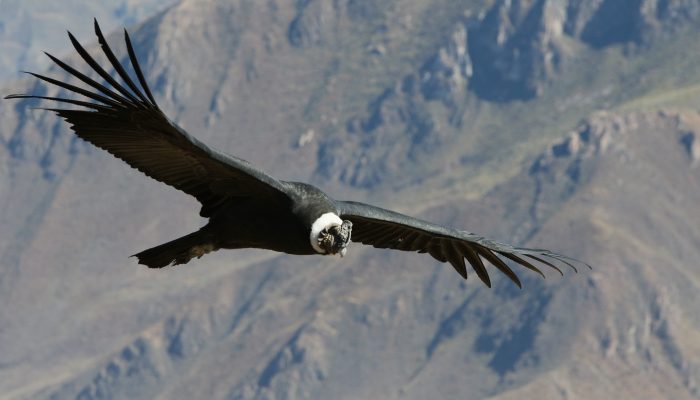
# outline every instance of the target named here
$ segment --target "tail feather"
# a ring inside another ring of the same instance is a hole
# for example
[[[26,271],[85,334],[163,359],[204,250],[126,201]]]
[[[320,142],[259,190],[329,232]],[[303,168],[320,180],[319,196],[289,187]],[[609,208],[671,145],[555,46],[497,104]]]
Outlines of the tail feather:
[[[198,231],[177,239],[143,251],[132,256],[138,258],[138,262],[151,268],[161,268],[172,265],[184,264],[188,262],[193,258],[198,258],[212,251],[218,250],[218,248],[210,238],[203,231]]]

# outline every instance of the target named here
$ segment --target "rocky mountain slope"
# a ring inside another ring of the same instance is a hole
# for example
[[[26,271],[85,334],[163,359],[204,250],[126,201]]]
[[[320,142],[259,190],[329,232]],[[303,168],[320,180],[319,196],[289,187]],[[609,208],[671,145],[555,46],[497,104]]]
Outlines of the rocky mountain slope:
[[[70,44],[65,39],[65,32],[69,27],[78,38],[83,39],[91,37],[92,33],[89,26],[84,23],[86,16],[98,18],[105,29],[110,30],[130,25],[143,20],[163,10],[174,3],[174,0],[139,0],[107,0],[96,2],[89,2],[78,0],[65,0],[58,2],[50,2],[39,0],[0,0],[0,74],[0,83],[19,78],[21,70],[42,70],[48,67],[50,62],[41,51],[50,50],[54,54],[59,55],[68,51]]]
[[[549,273],[547,281],[525,271],[523,291],[497,276],[492,291],[425,256],[351,247],[345,259],[285,256],[259,251],[220,252],[180,268],[148,272],[126,256],[201,226],[195,200],[150,180],[70,135],[65,125],[30,101],[0,102],[0,304],[0,391],[6,398],[224,398],[228,399],[375,398],[698,398],[700,374],[699,215],[694,206],[700,199],[700,91],[698,7],[694,1],[439,0],[258,2],[240,0],[184,1],[130,30],[155,95],[166,113],[207,143],[243,157],[282,179],[311,180],[337,197],[365,200],[504,240],[561,251],[596,265],[593,271]],[[1,92],[57,93],[29,79],[9,84]]]

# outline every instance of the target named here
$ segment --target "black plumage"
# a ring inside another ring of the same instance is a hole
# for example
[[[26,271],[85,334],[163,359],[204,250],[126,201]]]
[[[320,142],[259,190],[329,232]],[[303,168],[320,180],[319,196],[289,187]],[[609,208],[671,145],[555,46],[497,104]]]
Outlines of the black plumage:
[[[437,260],[450,263],[464,279],[468,278],[467,264],[471,265],[477,275],[487,286],[492,285],[483,259],[487,261],[521,287],[521,282],[505,259],[543,275],[535,263],[561,271],[554,262],[560,262],[574,269],[576,260],[546,250],[515,247],[489,240],[471,233],[434,224],[362,203],[333,200],[319,189],[309,184],[276,180],[243,160],[211,149],[169,120],[159,108],[139,66],[127,32],[125,38],[128,56],[138,81],[134,81],[112,51],[95,20],[95,31],[102,51],[122,83],[101,67],[69,32],[69,38],[79,55],[104,82],[100,83],[46,52],[55,64],[91,88],[86,89],[42,75],[31,73],[34,77],[92,100],[87,101],[55,97],[27,95],[10,95],[5,98],[37,98],[82,107],[86,109],[49,108],[69,123],[76,135],[120,159],[152,178],[176,188],[196,198],[202,205],[199,215],[209,218],[208,224],[198,231],[135,255],[141,263],[153,268],[186,263],[192,259],[221,248],[260,248],[293,254],[345,254],[348,240],[380,248],[427,253]]]

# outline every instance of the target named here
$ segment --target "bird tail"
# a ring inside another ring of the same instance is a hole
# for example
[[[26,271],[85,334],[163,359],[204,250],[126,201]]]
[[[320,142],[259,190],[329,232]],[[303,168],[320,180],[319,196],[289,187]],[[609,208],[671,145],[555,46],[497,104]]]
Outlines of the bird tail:
[[[208,234],[201,230],[160,245],[143,251],[132,256],[138,258],[139,263],[147,266],[150,268],[161,268],[172,265],[184,264],[188,262],[193,258],[199,258],[205,254],[220,249]]]

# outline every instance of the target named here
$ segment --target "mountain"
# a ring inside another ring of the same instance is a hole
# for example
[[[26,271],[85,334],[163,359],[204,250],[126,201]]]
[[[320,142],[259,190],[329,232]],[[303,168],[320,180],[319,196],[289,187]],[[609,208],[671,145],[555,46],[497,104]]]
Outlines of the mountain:
[[[294,257],[259,251],[222,251],[182,267],[156,271],[140,267],[128,256],[203,225],[195,200],[153,181],[71,135],[64,123],[31,101],[0,101],[0,304],[0,391],[6,398],[216,398],[233,399],[362,398],[413,399],[436,398],[661,398],[692,399],[700,396],[700,268],[700,215],[693,206],[700,200],[700,90],[698,8],[696,1],[646,0],[347,1],[258,2],[239,0],[183,1],[130,29],[136,50],[159,104],[169,116],[207,144],[245,158],[280,179],[312,181],[337,198],[354,198],[515,243],[555,250],[592,263],[594,271],[548,271],[546,281],[524,270],[522,291],[498,275],[491,290],[472,277],[465,282],[450,268],[423,255],[396,253],[352,245],[346,258]],[[1,93],[55,93],[59,91],[27,79],[9,83]],[[115,45],[123,39],[118,31],[107,39]],[[90,15],[77,25],[91,26]]]
[[[63,0],[59,2],[50,2],[39,0],[0,0],[0,65],[0,83],[19,78],[21,70],[33,71],[46,69],[51,62],[41,51],[49,49],[52,54],[60,55],[70,50],[70,44],[66,39],[65,31],[69,28],[81,40],[91,38],[92,32],[85,19],[91,17],[97,17],[105,29],[110,30],[133,24],[157,13],[174,4],[174,0],[159,1],[149,0],[105,0],[97,2],[89,2],[78,0]]]

